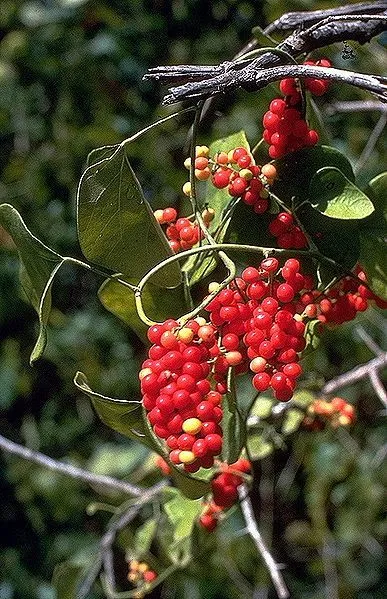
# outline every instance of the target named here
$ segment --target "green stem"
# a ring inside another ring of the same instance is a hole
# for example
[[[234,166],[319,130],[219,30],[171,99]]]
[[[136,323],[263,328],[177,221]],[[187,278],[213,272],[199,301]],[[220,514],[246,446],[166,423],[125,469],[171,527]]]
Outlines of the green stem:
[[[121,142],[120,146],[124,147],[129,144],[136,140],[154,128],[176,117],[196,109],[192,106],[176,112],[160,119],[156,122],[152,123],[143,129],[135,133],[135,134]]]

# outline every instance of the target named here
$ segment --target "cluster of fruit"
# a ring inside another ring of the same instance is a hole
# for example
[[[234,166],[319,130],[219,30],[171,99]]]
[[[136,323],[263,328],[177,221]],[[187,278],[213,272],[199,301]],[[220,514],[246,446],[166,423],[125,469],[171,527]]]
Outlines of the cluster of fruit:
[[[220,346],[225,352],[222,356],[224,367],[234,366],[237,375],[250,369],[254,374],[252,383],[257,391],[265,391],[271,387],[277,400],[286,401],[291,400],[297,379],[303,372],[299,362],[299,354],[305,347],[304,333],[306,328],[301,315],[304,307],[299,301],[301,291],[312,288],[314,280],[301,274],[299,261],[295,259],[288,259],[280,270],[277,258],[267,258],[262,260],[258,268],[248,266],[228,288],[222,290],[205,308],[210,314],[210,321],[219,331]]]
[[[270,234],[276,238],[276,242],[279,248],[288,249],[302,249],[308,246],[307,238],[299,226],[294,222],[294,218],[291,213],[285,212],[280,212],[271,222],[268,227]]]
[[[174,253],[191,249],[202,237],[202,233],[199,226],[188,218],[184,217],[178,218],[177,212],[173,207],[169,207],[162,210],[157,210],[153,213],[160,225],[167,225],[165,233],[169,241],[169,245]]]
[[[359,266],[356,270],[357,277],[348,276],[344,277],[328,290],[324,293],[317,290],[308,291],[301,296],[300,300],[305,307],[304,310],[305,315],[310,318],[316,318],[323,323],[338,325],[353,320],[359,311],[362,312],[368,308],[370,302],[374,302],[379,307],[383,309],[387,308],[387,302],[383,300],[373,293],[368,287],[365,273]]]
[[[238,499],[238,488],[243,482],[243,477],[251,472],[251,464],[246,458],[240,458],[237,462],[230,464],[221,464],[219,468],[219,472],[214,476],[211,482],[212,499],[206,502],[204,511],[199,520],[200,525],[211,533],[216,527],[222,515],[222,513],[236,503]]]
[[[263,138],[269,145],[268,155],[275,160],[291,152],[315,145],[319,139],[318,133],[314,129],[310,129],[303,115],[302,98],[297,80],[293,78],[287,78],[280,81],[280,90],[285,98],[276,98],[269,104],[269,110],[263,115]],[[329,86],[329,81],[321,79],[309,78],[304,80],[305,88],[315,95],[319,96],[326,92]],[[331,67],[331,62],[325,58],[317,61],[308,60],[303,64],[326,67]]]
[[[234,197],[240,197],[243,202],[251,206],[257,214],[265,213],[269,206],[269,189],[277,175],[276,169],[273,164],[268,163],[262,166],[256,165],[252,155],[245,147],[238,147],[230,150],[216,153],[212,158],[209,154],[210,150],[207,146],[196,146],[195,177],[199,180],[210,180],[215,187],[219,189],[227,188],[229,194]],[[191,186],[188,181],[183,187],[183,192],[189,196],[191,192]],[[191,160],[189,157],[183,164],[190,170]]]
[[[341,397],[334,397],[331,401],[327,401],[320,399],[315,400],[308,408],[307,413],[301,425],[308,430],[323,430],[327,424],[334,428],[341,426],[349,426],[354,422],[356,417],[354,407]]]
[[[145,583],[149,584],[156,580],[157,576],[156,572],[152,570],[146,562],[140,562],[137,560],[130,560],[128,563],[128,571],[127,578],[129,582],[136,586],[141,586]]]
[[[148,339],[152,343],[139,375],[143,397],[143,405],[147,412],[147,416],[156,436],[164,440],[169,450],[169,458],[173,464],[183,464],[186,471],[195,473],[200,467],[208,468],[213,465],[215,456],[220,454],[222,447],[222,431],[220,425],[223,413],[221,406],[222,396],[227,390],[225,375],[227,368],[218,367],[218,349],[216,328],[200,317],[186,323],[185,327],[180,327],[178,322],[171,319],[148,328]]]

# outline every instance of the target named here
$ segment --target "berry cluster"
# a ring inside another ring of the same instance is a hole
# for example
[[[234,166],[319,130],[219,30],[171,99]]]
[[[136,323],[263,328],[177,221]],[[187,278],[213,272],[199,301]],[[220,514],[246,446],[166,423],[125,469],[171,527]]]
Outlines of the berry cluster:
[[[359,311],[364,312],[372,300],[379,308],[387,308],[387,303],[374,294],[362,281],[366,284],[366,275],[359,267],[357,270],[357,278],[348,276],[343,278],[330,289],[324,293],[315,290],[305,294],[300,298],[305,307],[304,311],[305,315],[311,318],[318,318],[322,323],[333,324],[337,325],[354,319]]]
[[[275,166],[269,163],[262,166],[256,165],[252,155],[245,147],[238,147],[229,151],[218,152],[214,157],[209,157],[209,148],[205,146],[197,146],[195,162],[195,177],[201,181],[210,179],[213,185],[219,189],[227,188],[230,195],[234,197],[240,197],[244,203],[253,207],[254,211],[259,214],[266,212],[269,205],[269,188],[277,176]],[[183,187],[183,192],[188,196],[191,192],[191,186],[188,181]],[[191,161],[189,157],[184,163],[186,168],[190,168]]]
[[[251,464],[246,458],[241,458],[232,464],[221,464],[220,472],[215,475],[211,482],[212,500],[206,504],[206,507],[199,520],[200,525],[211,533],[216,527],[220,517],[223,512],[237,502],[238,498],[238,486],[243,483],[243,475],[251,473]]]
[[[202,237],[202,236],[199,226],[188,218],[185,217],[177,218],[177,212],[173,207],[169,207],[162,210],[155,210],[154,215],[160,225],[168,225],[165,232],[171,247],[174,253],[178,253],[179,251],[191,249]]]
[[[148,339],[153,345],[149,348],[148,358],[143,363],[139,375],[143,397],[142,401],[150,423],[156,436],[164,440],[169,450],[169,459],[176,465],[183,464],[186,471],[195,472],[201,467],[207,468],[212,467],[215,456],[220,454],[222,447],[222,431],[219,424],[223,414],[221,406],[222,396],[227,390],[225,375],[228,365],[219,364],[216,328],[201,318],[189,321],[183,328],[173,319],[149,328]]]
[[[350,426],[355,420],[355,411],[354,407],[342,398],[336,397],[329,401],[318,399],[313,402],[308,408],[307,414],[302,423],[303,427],[309,430],[323,430],[329,422],[331,427],[336,428],[340,426]]]
[[[291,400],[297,379],[302,373],[302,367],[298,364],[300,352],[305,348],[304,332],[305,328],[301,315],[305,307],[300,303],[300,292],[311,288],[314,284],[310,277],[301,274],[299,260],[289,259],[279,271],[278,259],[268,258],[262,261],[258,269],[254,267],[247,267],[237,279],[228,288],[224,289],[207,305],[206,310],[210,312],[211,323],[219,329],[221,346],[225,352],[222,357],[226,366],[234,366],[236,374],[246,372],[248,368],[254,373],[252,384],[258,392],[266,391],[270,386],[279,402]]]
[[[269,145],[269,156],[274,159],[278,159],[290,152],[296,151],[306,147],[314,146],[318,141],[319,137],[317,132],[309,127],[302,115],[302,99],[297,80],[292,78],[287,78],[280,81],[280,90],[285,98],[276,98],[270,103],[269,110],[263,115],[263,138]],[[329,82],[321,79],[307,78],[305,82],[305,88],[315,95],[322,95],[329,88]],[[327,67],[332,65],[326,58],[316,61],[307,60],[304,64]]]
[[[273,220],[269,225],[269,231],[276,239],[278,247],[285,249],[301,249],[308,246],[307,238],[299,226],[294,223],[294,218],[291,213],[281,212]]]
[[[149,566],[146,562],[140,562],[137,560],[130,560],[128,563],[128,570],[127,578],[129,582],[136,586],[141,586],[145,583],[151,583],[156,580],[157,576],[156,572],[150,569]]]

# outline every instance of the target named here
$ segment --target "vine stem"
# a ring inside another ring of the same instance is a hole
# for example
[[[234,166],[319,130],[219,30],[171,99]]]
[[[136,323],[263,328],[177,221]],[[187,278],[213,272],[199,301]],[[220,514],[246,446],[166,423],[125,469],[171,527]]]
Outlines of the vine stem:
[[[236,277],[236,268],[234,263],[227,255],[224,250],[230,250],[240,252],[280,255],[287,256],[302,256],[317,259],[330,265],[344,276],[350,276],[357,279],[356,275],[332,259],[325,256],[317,251],[309,250],[287,249],[240,244],[224,243],[212,243],[214,244],[197,247],[174,255],[164,260],[151,269],[141,280],[138,285],[135,292],[135,299],[136,307],[139,317],[148,327],[158,323],[148,318],[144,311],[142,303],[142,293],[145,286],[154,274],[166,266],[176,261],[182,260],[199,253],[214,252],[218,252],[223,255],[223,260],[230,273],[217,290],[209,294],[194,311],[183,317],[179,320],[185,322],[204,309],[218,293],[223,288]],[[364,281],[359,280],[364,286]]]
[[[268,570],[279,599],[286,599],[290,597],[290,593],[280,572],[278,564],[276,563],[264,541],[258,527],[251,502],[246,485],[242,484],[238,488],[241,509],[244,517],[247,529]]]

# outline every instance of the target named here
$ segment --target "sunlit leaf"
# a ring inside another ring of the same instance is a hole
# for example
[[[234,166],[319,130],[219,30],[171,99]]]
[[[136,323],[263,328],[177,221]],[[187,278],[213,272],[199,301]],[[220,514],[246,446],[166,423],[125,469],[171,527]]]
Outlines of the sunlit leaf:
[[[365,191],[374,204],[375,210],[369,217],[360,222],[361,229],[370,229],[375,233],[387,236],[387,172],[383,172],[370,181]]]
[[[203,505],[201,500],[190,500],[183,496],[175,489],[171,488],[167,488],[164,492],[167,499],[164,505],[164,510],[169,520],[172,530],[172,543],[169,550],[179,558],[187,560],[191,554],[191,535],[194,526],[203,509]]]
[[[348,179],[343,174],[340,170],[334,167],[325,167],[318,170],[313,176],[310,183],[309,192],[309,196],[312,206],[327,216],[340,219],[359,219],[366,218],[374,211],[374,207],[370,199]]]
[[[84,254],[90,261],[124,275],[136,281],[162,260],[173,255],[165,236],[142,192],[140,185],[131,167],[126,152],[125,145],[121,144],[112,154],[110,149],[101,149],[107,153],[107,157],[87,167],[80,180],[77,196],[77,213],[79,241]],[[181,283],[181,272],[177,263],[173,263],[155,275],[151,283],[165,287],[173,287]]]
[[[265,439],[262,434],[257,433],[248,435],[247,440],[247,444],[248,454],[251,458],[252,461],[259,460],[264,458],[271,454],[274,450],[274,446],[272,442]]]
[[[284,435],[288,435],[296,431],[299,427],[304,418],[304,414],[301,410],[295,409],[288,409],[285,414],[282,425],[281,430]]]
[[[149,550],[157,529],[157,521],[154,519],[149,519],[142,525],[136,529],[134,540],[134,550],[136,558],[140,559],[143,557],[145,557]]]

